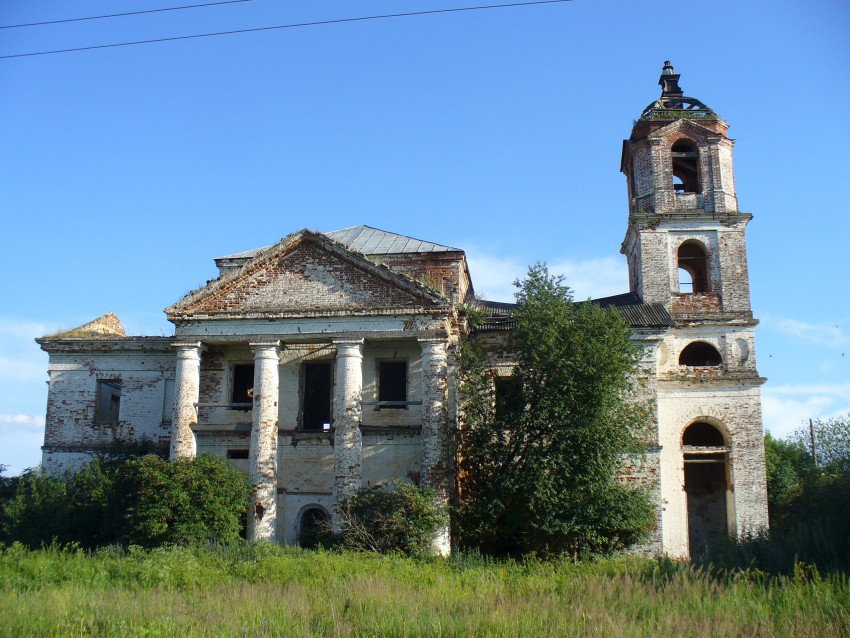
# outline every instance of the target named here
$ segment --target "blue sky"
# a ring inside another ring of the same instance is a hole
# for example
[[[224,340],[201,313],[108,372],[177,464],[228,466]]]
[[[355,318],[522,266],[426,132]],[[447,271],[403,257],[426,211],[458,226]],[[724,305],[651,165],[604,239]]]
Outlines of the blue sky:
[[[704,101],[732,125],[739,207],[754,214],[748,240],[759,371],[770,380],[764,387],[765,427],[782,436],[806,419],[850,412],[850,306],[846,256],[850,225],[850,118],[850,4],[843,1],[677,3],[665,6],[622,0],[577,0],[568,3],[312,27],[39,57],[0,59],[0,205],[5,273],[0,285],[0,462],[15,471],[38,464],[43,433],[47,357],[31,339],[59,327],[72,327],[114,310],[131,334],[171,334],[162,309],[216,274],[212,257],[263,246],[303,227],[325,231],[361,224],[467,249],[476,290],[492,299],[511,300],[511,281],[538,259],[564,274],[580,299],[627,291],[625,260],[619,253],[627,216],[625,178],[619,173],[620,145],[643,108],[660,94],[657,79],[664,60],[672,60],[686,94]],[[281,24],[474,5],[462,0],[254,1],[226,6],[0,32],[0,55]],[[172,6],[179,1],[0,2],[0,25]]]

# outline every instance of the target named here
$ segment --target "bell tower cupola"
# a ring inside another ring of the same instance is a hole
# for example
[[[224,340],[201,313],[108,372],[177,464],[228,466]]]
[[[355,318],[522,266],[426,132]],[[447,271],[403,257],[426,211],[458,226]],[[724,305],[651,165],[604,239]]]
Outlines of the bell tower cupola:
[[[679,83],[681,77],[667,60],[659,77],[661,96],[645,108],[633,126],[630,138],[623,143],[621,170],[626,176],[629,207],[629,225],[622,249],[629,262],[630,288],[646,303],[663,303],[675,318],[730,318],[734,316],[751,319],[749,287],[746,261],[745,228],[752,215],[739,212],[733,170],[733,140],[727,136],[729,125],[713,110],[697,99],[686,96]]]

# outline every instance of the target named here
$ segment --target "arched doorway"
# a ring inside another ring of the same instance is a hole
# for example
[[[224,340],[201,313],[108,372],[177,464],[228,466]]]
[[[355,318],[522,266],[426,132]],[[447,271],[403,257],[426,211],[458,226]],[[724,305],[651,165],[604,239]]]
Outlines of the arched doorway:
[[[326,536],[330,525],[330,517],[327,511],[323,508],[317,505],[312,505],[303,509],[299,517],[297,525],[297,535],[299,544],[303,547],[308,548],[312,548],[321,543],[321,539]]]
[[[695,556],[707,545],[721,538],[729,533],[729,502],[728,458],[729,448],[722,432],[712,424],[697,420],[683,431],[682,444],[684,467],[684,490],[687,496],[689,546],[691,557]]]

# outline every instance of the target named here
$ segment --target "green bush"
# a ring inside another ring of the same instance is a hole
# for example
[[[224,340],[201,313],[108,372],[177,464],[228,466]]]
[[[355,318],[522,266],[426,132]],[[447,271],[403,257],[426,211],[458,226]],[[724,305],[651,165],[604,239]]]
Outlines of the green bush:
[[[68,495],[67,484],[63,480],[49,476],[38,470],[28,470],[15,481],[15,494],[4,504],[2,519],[2,534],[4,542],[9,543],[17,541],[29,547],[37,547],[57,540],[63,544],[72,540],[69,529],[71,518]]]
[[[15,491],[3,507],[0,527],[4,543],[19,542],[29,547],[38,547],[56,542],[60,544],[72,543],[87,549],[114,544],[134,544],[150,547],[168,543],[181,544],[212,541],[227,543],[238,539],[242,528],[241,518],[247,509],[249,488],[247,479],[222,458],[209,455],[169,462],[152,455],[145,457],[94,459],[76,472],[54,478],[38,471],[29,471],[15,481]]]
[[[400,552],[410,556],[423,556],[430,553],[432,542],[439,528],[445,524],[445,514],[436,503],[434,490],[397,481],[387,488],[359,489],[341,506],[340,527],[340,544],[347,549],[384,553]]]
[[[132,459],[124,464],[121,474],[121,486],[129,496],[126,517],[128,527],[125,540],[143,546],[155,546],[169,543],[186,544],[201,542],[238,542],[242,528],[241,517],[247,510],[250,487],[247,478],[221,457],[205,454],[197,457],[167,461],[155,456]]]

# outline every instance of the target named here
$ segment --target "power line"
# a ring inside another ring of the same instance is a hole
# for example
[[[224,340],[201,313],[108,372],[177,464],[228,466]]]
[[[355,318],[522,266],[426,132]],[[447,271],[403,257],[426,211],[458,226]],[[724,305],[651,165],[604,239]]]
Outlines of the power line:
[[[83,51],[158,43],[257,32],[345,23],[359,22],[373,20],[451,13],[552,4],[570,2],[574,0],[537,0],[533,1],[456,8],[367,16],[299,23],[199,34],[99,45],[28,53],[5,55],[0,55],[0,59],[7,59],[40,56]]]
[[[8,29],[40,26],[84,21],[138,15],[198,8],[249,2],[254,0],[222,0],[222,1],[155,9],[102,15],[85,17],[73,18],[39,22],[10,25],[0,25],[0,29]]]

